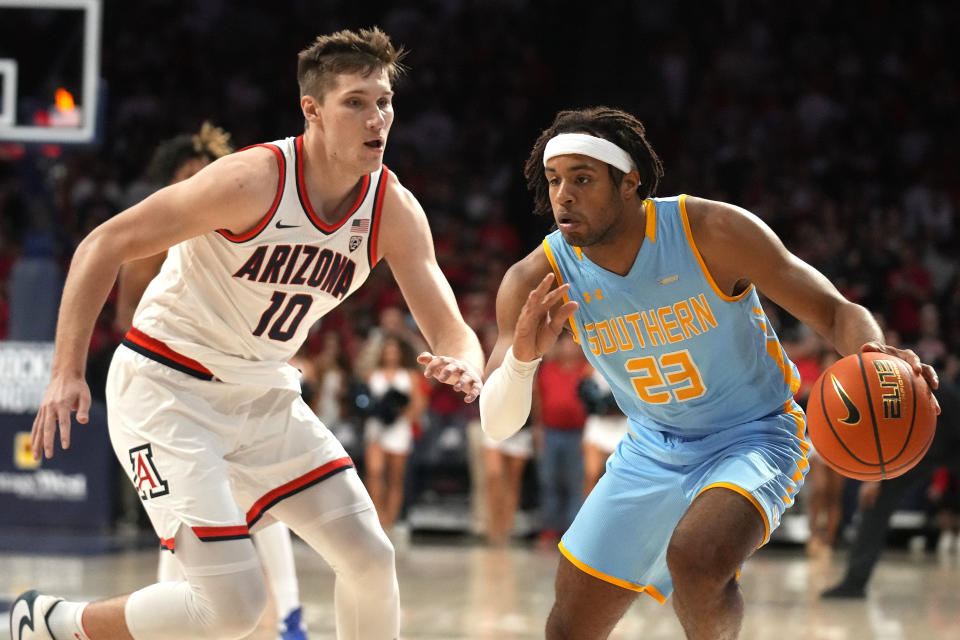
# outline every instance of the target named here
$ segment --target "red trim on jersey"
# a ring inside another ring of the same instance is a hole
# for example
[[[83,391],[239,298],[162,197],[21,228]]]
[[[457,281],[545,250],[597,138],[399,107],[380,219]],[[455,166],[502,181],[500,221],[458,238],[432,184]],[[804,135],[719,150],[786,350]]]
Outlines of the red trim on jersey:
[[[172,552],[175,550],[175,538],[166,538],[168,539],[160,538],[160,544],[163,549],[166,549]]]
[[[200,527],[190,527],[194,534],[202,541],[211,541],[229,539],[233,539],[249,537],[249,528],[245,525],[236,525],[234,526]]]
[[[356,211],[363,201],[369,188],[370,180],[369,173],[362,178],[360,193],[348,212],[343,218],[331,225],[325,223],[316,213],[309,199],[305,183],[304,174],[305,159],[303,151],[303,135],[296,137],[297,165],[297,180],[298,190],[301,202],[309,218],[313,224],[326,233],[332,233],[342,226]]]
[[[334,460],[272,490],[256,501],[246,514],[248,527],[252,527],[265,511],[281,500],[302,490],[336,473],[353,467],[353,460],[348,456]]]
[[[258,235],[267,225],[270,220],[273,216],[280,202],[284,187],[285,181],[285,159],[283,154],[277,146],[266,144],[254,144],[239,150],[242,151],[256,147],[264,147],[273,151],[276,157],[279,171],[278,185],[274,201],[266,214],[255,227],[244,233],[235,235],[226,229],[218,229],[217,232],[227,239],[233,242],[244,242],[249,240]]]
[[[131,327],[125,336],[125,339],[147,350],[183,366],[203,374],[212,378],[213,374],[200,363],[173,350],[164,343],[147,335],[134,327]]]
[[[378,261],[378,257],[377,250],[379,230],[381,219],[381,213],[386,185],[389,179],[390,172],[385,164],[382,170],[382,174],[375,199],[375,205],[373,211],[373,219],[369,239],[370,257],[370,263],[371,269]]]

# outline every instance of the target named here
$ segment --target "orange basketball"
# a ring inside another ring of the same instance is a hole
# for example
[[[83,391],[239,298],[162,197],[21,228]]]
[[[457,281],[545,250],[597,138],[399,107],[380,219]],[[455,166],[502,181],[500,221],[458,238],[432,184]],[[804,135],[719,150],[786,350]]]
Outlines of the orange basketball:
[[[910,366],[899,358],[876,352],[865,352],[844,357],[825,370],[813,386],[807,405],[807,426],[809,435],[818,455],[831,467],[843,475],[854,479],[872,481],[897,477],[915,466],[927,451],[933,439],[936,426],[936,411],[933,396],[925,380],[914,374]]]

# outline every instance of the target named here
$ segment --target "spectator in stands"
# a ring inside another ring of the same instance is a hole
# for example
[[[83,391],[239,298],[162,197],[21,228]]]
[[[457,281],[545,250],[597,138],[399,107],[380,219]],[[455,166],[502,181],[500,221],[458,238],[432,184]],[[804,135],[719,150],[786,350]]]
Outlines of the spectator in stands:
[[[522,484],[525,469],[534,452],[532,430],[528,425],[512,436],[499,442],[481,433],[483,450],[482,465],[485,482],[486,528],[486,540],[490,545],[501,546],[508,543],[513,529],[515,516],[520,504]]]
[[[333,331],[327,331],[322,334],[320,342],[320,350],[314,358],[315,389],[316,393],[314,402],[311,406],[325,425],[332,426],[341,422],[345,414],[345,395],[350,373],[350,365],[344,352],[340,335]]]
[[[581,445],[586,412],[578,394],[579,384],[589,373],[588,365],[579,345],[565,332],[545,359],[537,375],[533,398],[534,436],[538,451],[537,459],[540,481],[540,492],[543,529],[540,536],[541,543],[555,543],[572,522],[583,501],[584,472]]]
[[[935,471],[930,485],[927,490],[927,495],[938,531],[937,552],[943,554],[949,554],[960,551],[960,477],[956,470],[952,470],[948,467],[940,467]]]
[[[591,374],[582,380],[577,391],[588,414],[585,423],[582,445],[584,465],[584,496],[588,495],[604,473],[607,459],[615,449],[620,440],[627,433],[627,417],[619,410],[609,385],[600,374],[591,368]]]
[[[388,305],[379,310],[378,317],[378,324],[369,331],[353,362],[354,372],[360,379],[366,379],[372,370],[378,366],[387,336],[397,336],[418,353],[426,348],[425,343],[420,335],[407,324],[408,313],[398,306]]]
[[[396,522],[403,503],[406,463],[414,442],[414,425],[421,420],[426,404],[421,383],[422,376],[416,371],[416,355],[411,345],[398,335],[386,334],[382,342],[381,353],[377,366],[367,377],[372,403],[371,414],[366,423],[365,482],[384,530],[389,533]]]

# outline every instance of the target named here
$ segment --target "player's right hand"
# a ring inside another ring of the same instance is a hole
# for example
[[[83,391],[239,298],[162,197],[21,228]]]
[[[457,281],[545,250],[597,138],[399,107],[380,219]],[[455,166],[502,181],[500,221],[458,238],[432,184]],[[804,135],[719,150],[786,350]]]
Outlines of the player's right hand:
[[[453,357],[436,355],[429,352],[422,352],[417,358],[418,363],[424,366],[424,377],[433,378],[442,383],[452,386],[455,391],[464,393],[464,401],[468,403],[473,402],[479,395],[483,386],[482,378],[468,362]]]
[[[520,312],[514,332],[513,349],[513,356],[522,362],[530,362],[541,356],[555,344],[564,325],[578,307],[578,303],[573,301],[561,304],[564,296],[570,288],[569,284],[563,284],[551,290],[555,275],[551,272],[547,274],[530,294]]]
[[[69,448],[71,429],[71,412],[76,412],[76,419],[78,423],[84,424],[88,422],[91,399],[89,388],[82,377],[71,377],[53,376],[33,424],[31,436],[31,449],[35,460],[40,460],[41,451],[48,460],[54,456],[56,434],[59,426],[60,444],[63,449]]]

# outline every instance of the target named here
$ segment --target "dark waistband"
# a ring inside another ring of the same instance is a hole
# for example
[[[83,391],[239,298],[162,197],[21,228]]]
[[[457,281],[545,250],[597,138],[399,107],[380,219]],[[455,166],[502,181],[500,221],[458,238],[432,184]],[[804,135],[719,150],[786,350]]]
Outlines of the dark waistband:
[[[162,342],[151,337],[136,328],[131,327],[122,341],[123,345],[144,356],[159,363],[199,379],[211,381],[216,379],[212,372],[205,368],[202,364],[175,351]]]

